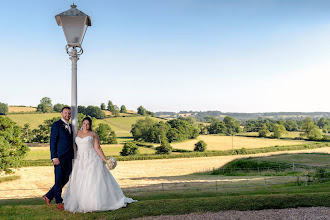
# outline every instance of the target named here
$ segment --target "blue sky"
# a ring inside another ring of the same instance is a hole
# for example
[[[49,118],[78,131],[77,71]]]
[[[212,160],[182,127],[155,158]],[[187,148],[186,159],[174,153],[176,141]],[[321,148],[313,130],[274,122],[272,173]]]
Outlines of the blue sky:
[[[98,105],[111,99],[118,106],[124,104],[129,109],[135,109],[141,105],[152,111],[167,111],[194,110],[198,111],[215,110],[227,112],[319,111],[330,111],[329,91],[330,69],[330,1],[276,0],[265,0],[261,1],[247,0],[237,1],[205,0],[127,0],[123,1],[103,0],[77,0],[78,9],[91,16],[92,26],[87,31],[83,44],[84,53],[78,62],[78,105]],[[53,104],[60,103],[70,104],[71,96],[71,62],[64,49],[66,43],[62,29],[56,23],[53,16],[68,9],[72,1],[62,0],[2,1],[0,16],[2,23],[0,38],[0,101],[12,105],[37,106],[42,97],[51,97]]]

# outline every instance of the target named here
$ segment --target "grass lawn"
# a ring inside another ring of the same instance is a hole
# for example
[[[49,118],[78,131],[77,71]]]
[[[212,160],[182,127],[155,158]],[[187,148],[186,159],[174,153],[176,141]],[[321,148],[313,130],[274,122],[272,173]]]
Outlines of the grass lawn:
[[[7,117],[11,119],[18,124],[18,125],[23,127],[24,124],[29,123],[31,127],[31,129],[34,129],[38,127],[38,125],[43,124],[44,120],[51,119],[54,117],[59,117],[61,116],[60,113],[45,113],[41,114],[23,114],[7,115]]]
[[[326,166],[330,166],[330,154],[322,153],[300,153],[296,154],[286,154],[276,155],[264,157],[253,157],[246,159],[249,160],[260,161],[264,161],[278,163],[293,163],[305,165]]]
[[[29,151],[27,157],[24,159],[27,160],[32,160],[45,159],[49,159],[50,157],[50,149],[48,145],[49,144],[44,144],[48,146],[40,147],[30,147],[30,150],[32,151]],[[114,144],[110,145],[101,145],[102,148],[106,156],[116,156],[120,155],[120,151],[122,150],[123,145],[121,144]],[[143,147],[139,147],[140,154],[154,154],[156,150],[152,149]]]
[[[304,186],[297,186],[286,184],[266,189],[260,189],[246,193],[239,192],[235,193],[188,191],[149,192],[130,194],[126,192],[126,196],[139,200],[137,203],[129,204],[127,208],[111,211],[91,213],[73,213],[57,210],[55,206],[49,208],[41,198],[4,200],[0,200],[0,212],[1,218],[8,219],[99,219],[128,219],[146,216],[169,215],[174,215],[191,213],[214,212],[226,210],[250,210],[273,209],[318,206],[330,207],[330,187],[328,183],[319,183],[314,185]]]
[[[204,140],[207,144],[207,150],[232,150],[232,142],[235,149],[239,149],[243,148],[247,149],[252,148],[257,148],[274,146],[278,145],[279,146],[285,146],[303,144],[310,144],[315,142],[300,140],[286,140],[276,139],[262,138],[250,137],[234,136],[232,140],[232,136],[209,135],[200,135],[197,139],[193,140],[189,140],[184,142],[178,143],[171,143],[171,146],[176,149],[193,150],[195,146],[193,145],[200,140]]]

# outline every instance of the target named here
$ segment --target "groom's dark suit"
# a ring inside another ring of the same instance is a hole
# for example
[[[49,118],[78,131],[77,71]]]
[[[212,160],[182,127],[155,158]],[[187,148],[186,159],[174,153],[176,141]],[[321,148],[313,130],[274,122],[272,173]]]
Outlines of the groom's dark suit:
[[[69,129],[64,122],[60,119],[59,121],[54,122],[51,128],[50,143],[51,159],[58,158],[61,164],[57,165],[54,165],[55,179],[55,184],[45,196],[51,201],[55,196],[56,203],[62,203],[63,200],[61,196],[62,192],[62,189],[68,181],[72,168],[72,160],[74,156],[73,144],[73,140],[72,131],[70,135]]]

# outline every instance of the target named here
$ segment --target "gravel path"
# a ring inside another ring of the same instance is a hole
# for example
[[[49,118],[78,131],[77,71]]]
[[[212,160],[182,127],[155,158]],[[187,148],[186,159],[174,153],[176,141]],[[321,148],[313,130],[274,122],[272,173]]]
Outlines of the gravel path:
[[[212,213],[210,212],[198,214],[199,213],[193,213],[184,215],[166,216],[153,216],[141,218],[138,218],[138,220],[174,220],[178,219],[187,220],[202,220],[206,219],[210,220],[214,219],[221,220],[260,220],[258,219],[267,220],[326,220],[330,220],[330,207],[305,207],[303,208],[275,209],[264,210],[252,211],[224,211]]]

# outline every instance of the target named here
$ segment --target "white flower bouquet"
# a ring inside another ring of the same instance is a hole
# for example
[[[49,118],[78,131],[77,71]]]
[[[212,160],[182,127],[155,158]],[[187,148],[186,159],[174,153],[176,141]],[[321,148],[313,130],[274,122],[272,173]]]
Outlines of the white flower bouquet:
[[[116,169],[114,168],[117,166],[117,162],[115,158],[111,157],[109,157],[108,159],[107,157],[107,161],[106,164],[109,169],[110,170]]]

